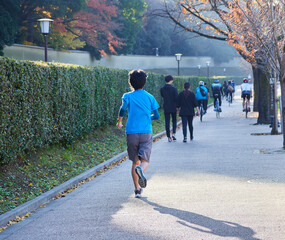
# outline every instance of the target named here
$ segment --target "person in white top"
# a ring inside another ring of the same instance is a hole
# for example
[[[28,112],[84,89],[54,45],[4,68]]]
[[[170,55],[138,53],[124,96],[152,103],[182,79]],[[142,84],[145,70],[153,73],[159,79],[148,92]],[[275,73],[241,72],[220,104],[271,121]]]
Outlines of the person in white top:
[[[241,96],[243,99],[243,104],[242,102],[243,110],[244,112],[245,110],[245,98],[247,98],[248,102],[248,111],[250,111],[250,99],[252,95],[252,86],[253,85],[249,84],[249,80],[245,78],[243,80],[243,84],[241,86]]]

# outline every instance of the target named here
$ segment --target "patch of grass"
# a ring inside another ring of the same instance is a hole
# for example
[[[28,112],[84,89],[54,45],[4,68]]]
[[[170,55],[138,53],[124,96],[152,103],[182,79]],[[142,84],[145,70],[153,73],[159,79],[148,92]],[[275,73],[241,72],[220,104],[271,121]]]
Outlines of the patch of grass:
[[[125,128],[119,130],[114,126],[107,126],[97,130],[68,146],[57,145],[42,149],[28,156],[16,159],[8,164],[0,167],[0,215],[32,199],[89,169],[126,150],[126,143]],[[164,131],[164,116],[163,111],[160,111],[160,119],[152,122],[154,135],[160,132]]]

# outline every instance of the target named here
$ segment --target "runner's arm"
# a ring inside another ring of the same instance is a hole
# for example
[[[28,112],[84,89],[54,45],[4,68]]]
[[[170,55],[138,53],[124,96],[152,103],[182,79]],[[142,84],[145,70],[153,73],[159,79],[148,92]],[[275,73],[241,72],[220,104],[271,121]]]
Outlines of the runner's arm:
[[[158,120],[160,116],[159,115],[158,109],[154,109],[156,110],[153,110],[153,114],[151,116],[151,120]]]
[[[127,107],[127,103],[124,101],[120,109],[118,118],[117,119],[117,125],[116,123],[117,128],[121,128],[123,126],[122,124],[122,120],[125,114]]]
[[[200,113],[198,105],[196,108],[197,112],[197,116],[200,116]]]

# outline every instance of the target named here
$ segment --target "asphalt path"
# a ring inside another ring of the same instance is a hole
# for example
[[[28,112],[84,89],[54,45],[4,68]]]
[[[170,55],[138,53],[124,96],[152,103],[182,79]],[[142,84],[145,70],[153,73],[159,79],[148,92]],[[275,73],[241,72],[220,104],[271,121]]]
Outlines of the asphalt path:
[[[8,228],[0,234],[0,239],[33,239],[38,240],[53,239],[104,239],[171,240],[175,239],[212,240],[234,239],[247,240],[285,240],[285,153],[281,149],[283,136],[255,135],[270,132],[268,125],[256,125],[256,113],[250,113],[247,119],[241,109],[241,102],[238,91],[231,107],[224,101],[220,120],[216,118],[213,108],[209,109],[202,123],[198,118],[194,118],[194,141],[189,141],[184,144],[181,128],[177,134],[177,141],[169,143],[166,137],[154,143],[149,170],[146,173],[148,184],[141,199],[134,198],[133,186],[130,173],[131,164],[129,160],[97,177],[92,181],[85,184],[65,197],[51,202],[36,212],[30,217]]]

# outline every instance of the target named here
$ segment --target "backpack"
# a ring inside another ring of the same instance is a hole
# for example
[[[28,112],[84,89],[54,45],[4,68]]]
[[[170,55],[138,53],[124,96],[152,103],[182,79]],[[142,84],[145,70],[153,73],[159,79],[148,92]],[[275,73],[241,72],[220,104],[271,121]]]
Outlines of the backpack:
[[[207,96],[206,91],[200,87],[200,92],[203,97]]]
[[[233,92],[234,89],[233,88],[231,85],[228,85],[228,90],[229,92]]]

